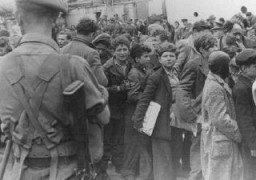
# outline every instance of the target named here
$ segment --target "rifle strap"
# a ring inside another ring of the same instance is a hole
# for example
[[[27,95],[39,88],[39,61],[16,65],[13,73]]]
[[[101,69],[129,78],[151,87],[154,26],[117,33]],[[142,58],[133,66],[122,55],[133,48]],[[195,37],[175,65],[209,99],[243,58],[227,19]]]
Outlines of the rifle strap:
[[[85,140],[85,144],[79,145],[78,152],[78,157],[80,157],[78,160],[78,166],[80,163],[80,167],[81,166],[87,162],[87,168],[88,168],[93,171],[95,171],[94,163],[91,151],[90,152],[89,144],[88,125],[88,117],[86,117],[85,120],[86,125]],[[64,89],[74,81],[71,76],[70,67],[69,61],[70,61],[71,56],[69,55],[63,55],[61,58],[62,60],[60,64],[60,73],[62,84],[63,89]],[[87,153],[88,156],[86,157],[89,157],[89,161],[88,163],[88,159],[84,159],[85,155],[83,154]],[[84,151],[84,146],[87,149],[85,150]],[[86,109],[83,110],[86,111]]]

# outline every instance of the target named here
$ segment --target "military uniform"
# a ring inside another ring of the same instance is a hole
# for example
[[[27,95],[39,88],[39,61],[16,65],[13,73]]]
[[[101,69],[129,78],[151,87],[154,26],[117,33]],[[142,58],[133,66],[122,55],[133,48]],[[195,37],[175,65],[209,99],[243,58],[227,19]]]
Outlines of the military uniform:
[[[12,52],[1,58],[0,69],[0,118],[2,122],[1,128],[5,134],[11,133],[13,142],[14,162],[11,175],[13,180],[63,180],[74,179],[74,170],[77,166],[77,146],[71,132],[70,128],[72,121],[70,114],[65,107],[63,92],[65,87],[61,73],[61,64],[67,57],[69,76],[71,82],[78,80],[84,82],[85,100],[87,110],[99,109],[100,106],[104,107],[106,100],[103,95],[95,77],[92,73],[88,64],[82,59],[76,56],[68,56],[60,55],[60,51],[58,45],[49,37],[42,34],[32,33],[27,33],[22,38],[18,47]],[[45,1],[23,0],[28,2],[37,3],[38,6],[45,5],[60,10],[64,9],[61,5],[62,1],[45,0]],[[100,112],[95,111],[95,114]],[[18,0],[17,2],[24,1]]]

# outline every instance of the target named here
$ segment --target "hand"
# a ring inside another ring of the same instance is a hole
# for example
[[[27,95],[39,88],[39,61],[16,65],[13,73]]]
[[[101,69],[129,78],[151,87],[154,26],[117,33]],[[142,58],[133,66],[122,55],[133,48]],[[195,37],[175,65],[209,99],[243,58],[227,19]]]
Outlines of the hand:
[[[244,42],[240,42],[236,41],[237,46],[242,50],[246,49],[243,43]]]
[[[132,85],[132,83],[127,80],[123,81],[123,82],[120,86],[120,91],[123,91],[131,89]]]
[[[1,131],[5,134],[5,138],[6,140],[8,139],[12,139],[12,133],[14,129],[14,124],[13,122],[9,120],[9,121],[2,122],[1,125]]]

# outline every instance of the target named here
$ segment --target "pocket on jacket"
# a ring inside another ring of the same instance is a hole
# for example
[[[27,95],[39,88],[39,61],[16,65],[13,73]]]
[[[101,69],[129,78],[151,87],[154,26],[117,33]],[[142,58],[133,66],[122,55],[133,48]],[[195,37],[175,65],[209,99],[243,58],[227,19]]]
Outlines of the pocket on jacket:
[[[225,136],[223,135],[219,135],[217,136],[213,136],[212,143],[212,147],[211,158],[214,159],[221,159],[230,157],[230,156],[232,153],[232,141]]]

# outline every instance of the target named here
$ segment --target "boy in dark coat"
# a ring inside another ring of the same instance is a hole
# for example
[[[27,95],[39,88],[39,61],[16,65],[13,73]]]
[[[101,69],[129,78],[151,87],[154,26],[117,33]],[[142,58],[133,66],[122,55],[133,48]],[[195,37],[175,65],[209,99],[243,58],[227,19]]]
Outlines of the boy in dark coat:
[[[256,51],[252,49],[246,49],[239,54],[236,58],[236,63],[241,67],[242,73],[238,76],[238,80],[236,84],[233,89],[233,94],[236,111],[238,126],[242,135],[242,153],[244,164],[245,176],[244,180],[252,180],[256,179],[256,109],[255,105],[253,101],[252,90],[252,85],[256,77]]]

